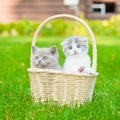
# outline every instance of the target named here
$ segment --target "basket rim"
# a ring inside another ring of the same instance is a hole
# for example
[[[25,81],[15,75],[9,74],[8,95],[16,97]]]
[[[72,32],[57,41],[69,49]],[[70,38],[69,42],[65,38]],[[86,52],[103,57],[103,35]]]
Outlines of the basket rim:
[[[28,72],[31,73],[43,73],[41,72],[46,73],[58,74],[58,73],[62,75],[66,75],[79,76],[83,77],[82,76],[84,77],[86,76],[90,77],[93,76],[95,77],[100,74],[97,72],[91,74],[87,73],[74,73],[66,72],[58,70],[47,69],[33,68],[28,68]]]

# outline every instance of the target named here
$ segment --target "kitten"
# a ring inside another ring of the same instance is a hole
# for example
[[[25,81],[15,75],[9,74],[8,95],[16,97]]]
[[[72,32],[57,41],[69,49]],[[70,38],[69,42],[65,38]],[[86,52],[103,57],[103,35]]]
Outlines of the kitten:
[[[69,37],[66,39],[61,43],[63,51],[66,57],[66,58],[65,62],[63,66],[63,70],[67,72],[76,72],[89,73],[93,73],[93,71],[90,66],[91,62],[90,58],[88,54],[88,44],[87,37],[79,36],[73,36]]]
[[[32,54],[31,63],[31,67],[36,68],[47,69],[51,69],[60,70],[61,68],[58,64],[58,55],[57,48],[54,46],[53,46],[50,48],[40,48],[33,46],[32,47]]]

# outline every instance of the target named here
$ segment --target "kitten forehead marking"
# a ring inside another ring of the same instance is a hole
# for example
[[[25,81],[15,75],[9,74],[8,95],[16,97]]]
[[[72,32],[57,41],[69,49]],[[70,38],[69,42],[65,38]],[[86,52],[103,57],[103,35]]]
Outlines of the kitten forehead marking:
[[[62,46],[72,44],[73,42],[76,43],[83,43],[81,42],[87,43],[87,37],[79,36],[72,36],[70,37],[69,37],[62,42],[61,44]]]

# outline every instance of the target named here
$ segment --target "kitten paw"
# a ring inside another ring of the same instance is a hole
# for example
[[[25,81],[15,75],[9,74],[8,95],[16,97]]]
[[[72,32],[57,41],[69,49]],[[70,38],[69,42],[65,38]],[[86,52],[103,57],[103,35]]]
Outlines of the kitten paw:
[[[85,68],[86,67],[81,67],[77,70],[80,72],[83,72]]]

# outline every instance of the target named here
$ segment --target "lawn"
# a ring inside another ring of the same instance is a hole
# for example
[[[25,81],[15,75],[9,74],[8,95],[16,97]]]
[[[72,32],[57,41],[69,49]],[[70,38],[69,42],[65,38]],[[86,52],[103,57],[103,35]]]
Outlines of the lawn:
[[[31,41],[32,37],[20,36],[0,36],[0,120],[57,120],[120,120],[120,36],[96,36],[97,41],[98,55],[98,69],[99,75],[97,79],[93,97],[93,101],[90,103],[87,102],[79,107],[71,107],[66,105],[62,106],[51,102],[42,104],[44,103],[39,102],[38,104],[34,104],[31,96],[30,87],[30,83],[28,75],[27,69],[30,65],[29,61],[30,57],[30,53]],[[41,46],[50,46],[55,43],[58,47],[60,55],[60,64],[63,64],[64,60],[64,56],[61,52],[60,41],[65,37],[54,37],[42,37],[39,39],[37,44]]]

